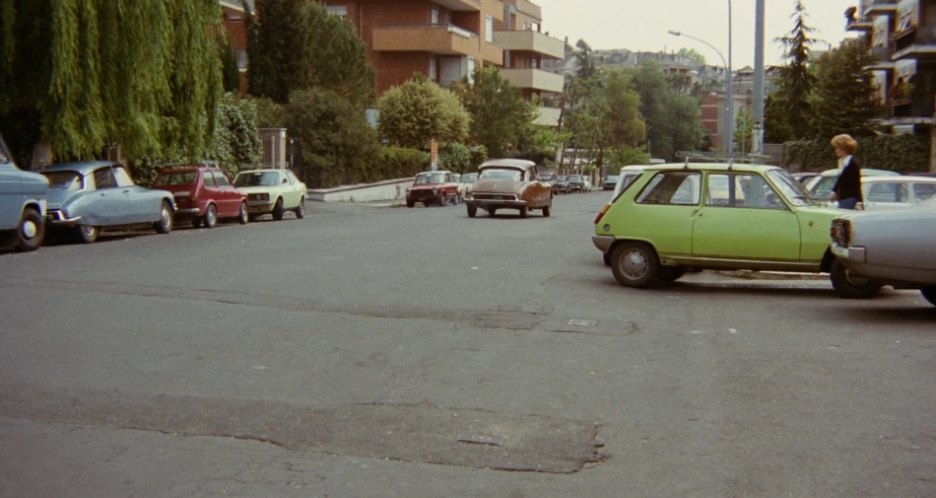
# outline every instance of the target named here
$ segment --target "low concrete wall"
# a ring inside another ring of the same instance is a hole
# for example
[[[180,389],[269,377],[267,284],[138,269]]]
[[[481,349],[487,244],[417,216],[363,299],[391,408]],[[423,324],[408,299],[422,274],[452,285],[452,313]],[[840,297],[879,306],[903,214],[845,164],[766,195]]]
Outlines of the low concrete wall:
[[[368,184],[363,184],[344,186],[328,189],[314,189],[308,191],[308,199],[313,201],[332,202],[347,202],[364,203],[383,202],[397,204],[405,203],[406,189],[413,183],[413,178],[409,177]]]

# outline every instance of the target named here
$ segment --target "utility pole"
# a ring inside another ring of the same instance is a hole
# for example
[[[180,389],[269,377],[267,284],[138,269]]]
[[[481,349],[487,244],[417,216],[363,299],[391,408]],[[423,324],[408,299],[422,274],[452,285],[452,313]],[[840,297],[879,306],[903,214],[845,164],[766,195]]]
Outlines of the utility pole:
[[[764,105],[765,101],[764,88],[764,18],[765,0],[756,0],[755,15],[755,65],[754,69],[753,142],[752,153],[757,154],[763,154],[764,128]]]

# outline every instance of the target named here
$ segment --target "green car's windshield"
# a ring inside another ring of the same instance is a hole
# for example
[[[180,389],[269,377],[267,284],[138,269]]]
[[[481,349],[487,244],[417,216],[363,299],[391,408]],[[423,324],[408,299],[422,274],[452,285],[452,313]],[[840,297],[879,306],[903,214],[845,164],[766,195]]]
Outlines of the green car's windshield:
[[[279,183],[279,177],[278,173],[272,172],[256,172],[252,173],[243,173],[238,175],[235,180],[235,187],[241,187],[266,186],[277,186]]]
[[[769,177],[780,192],[780,194],[786,198],[791,205],[798,206],[804,206],[816,203],[810,196],[801,183],[791,176],[787,171],[778,169],[767,171],[767,176]]]

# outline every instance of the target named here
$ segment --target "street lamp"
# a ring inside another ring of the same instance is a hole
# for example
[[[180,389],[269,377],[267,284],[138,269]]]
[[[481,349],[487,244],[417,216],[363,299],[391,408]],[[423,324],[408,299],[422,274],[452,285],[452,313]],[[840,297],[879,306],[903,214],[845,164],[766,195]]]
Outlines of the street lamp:
[[[730,61],[731,53],[731,40],[730,17],[731,4],[729,0],[729,57],[728,62],[716,47],[706,41],[678,31],[669,30],[668,33],[674,36],[682,36],[704,44],[716,52],[721,59],[725,68],[726,74],[725,90],[726,102],[725,132],[724,143],[725,149],[729,157],[733,157],[733,134],[734,130],[733,113],[733,102],[731,65]]]

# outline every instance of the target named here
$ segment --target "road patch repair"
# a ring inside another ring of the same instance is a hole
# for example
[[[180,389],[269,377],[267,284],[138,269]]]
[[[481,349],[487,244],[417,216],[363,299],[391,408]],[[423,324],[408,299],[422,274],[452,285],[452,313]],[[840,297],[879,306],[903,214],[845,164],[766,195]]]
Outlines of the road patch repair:
[[[596,437],[600,427],[597,423],[546,416],[505,414],[473,409],[441,408],[425,402],[416,404],[352,404],[323,409],[276,401],[212,398],[83,390],[51,391],[21,386],[1,386],[0,391],[0,418],[29,420],[36,423],[76,424],[122,430],[154,431],[174,435],[235,438],[272,444],[294,451],[502,470],[553,473],[573,473],[605,458]]]

